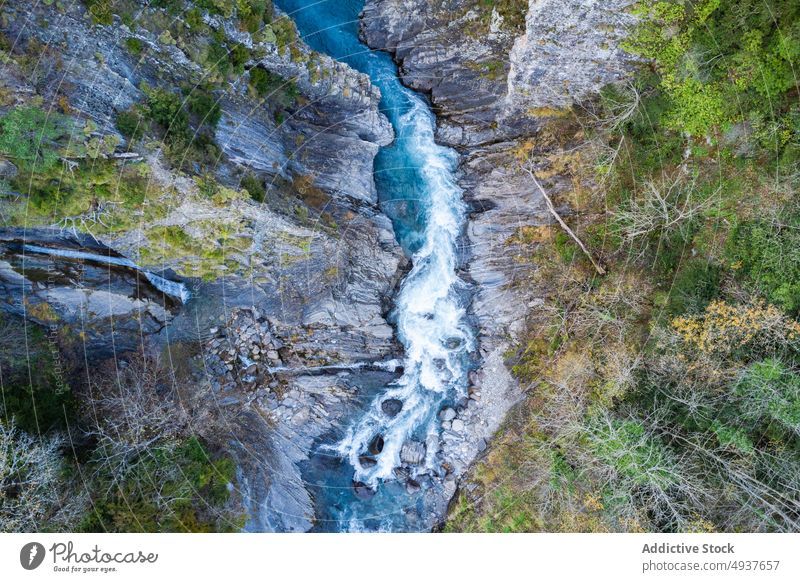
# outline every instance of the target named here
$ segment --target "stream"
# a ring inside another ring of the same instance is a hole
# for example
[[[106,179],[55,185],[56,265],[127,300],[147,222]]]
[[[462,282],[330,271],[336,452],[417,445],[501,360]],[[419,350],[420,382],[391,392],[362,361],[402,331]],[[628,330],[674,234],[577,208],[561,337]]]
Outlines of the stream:
[[[458,154],[435,143],[435,119],[426,98],[401,85],[395,64],[388,53],[371,50],[358,40],[358,18],[364,0],[277,0],[277,5],[292,17],[308,45],[367,74],[382,93],[380,108],[394,127],[395,141],[380,150],[374,162],[374,175],[381,208],[392,220],[399,243],[413,264],[396,294],[390,318],[404,349],[403,376],[388,385],[362,387],[362,406],[337,434],[328,436],[316,445],[303,474],[316,503],[318,531],[413,531],[424,528],[418,514],[429,511],[425,494],[441,471],[436,442],[441,428],[437,414],[442,407],[466,395],[467,377],[475,344],[474,333],[467,319],[468,287],[457,275],[458,241],[465,224],[466,207],[454,177]]]

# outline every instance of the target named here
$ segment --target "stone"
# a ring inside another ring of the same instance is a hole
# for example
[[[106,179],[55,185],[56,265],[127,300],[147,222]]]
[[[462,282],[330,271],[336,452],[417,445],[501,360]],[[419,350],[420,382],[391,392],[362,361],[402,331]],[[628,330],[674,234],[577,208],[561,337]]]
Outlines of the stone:
[[[414,494],[420,491],[421,488],[419,483],[412,479],[408,479],[406,483],[406,490],[408,494]]]
[[[383,449],[384,445],[384,441],[382,435],[376,435],[370,443],[368,447],[368,452],[372,455],[376,455],[381,453]]]
[[[400,458],[402,462],[411,465],[419,465],[424,461],[425,457],[426,449],[424,444],[418,441],[411,440],[404,443],[401,449]]]
[[[377,464],[377,460],[369,456],[363,455],[359,457],[359,463],[362,468],[368,468],[373,467]]]
[[[381,404],[381,409],[387,416],[392,417],[396,416],[402,409],[403,405],[402,401],[395,399],[386,399]]]
[[[393,469],[393,473],[397,479],[401,481],[409,478],[410,474],[410,470],[406,467],[396,467]]]
[[[452,421],[456,416],[456,412],[453,408],[447,407],[440,411],[439,416],[440,420],[447,422],[448,421]]]
[[[11,179],[17,176],[18,172],[17,166],[10,161],[9,160],[0,158],[0,179]]]
[[[465,426],[463,420],[459,419],[456,419],[452,421],[451,429],[456,432],[461,432],[464,430]]]
[[[356,497],[362,500],[368,500],[375,496],[376,492],[365,483],[356,481],[357,482],[353,482],[353,489]]]
[[[300,426],[308,422],[310,415],[310,411],[308,407],[302,408],[292,416],[292,424],[296,426]]]

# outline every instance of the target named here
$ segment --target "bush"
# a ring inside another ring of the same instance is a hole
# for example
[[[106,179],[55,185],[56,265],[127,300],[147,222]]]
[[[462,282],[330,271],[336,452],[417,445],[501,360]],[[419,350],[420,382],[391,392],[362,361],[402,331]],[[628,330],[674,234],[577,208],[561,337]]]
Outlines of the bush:
[[[279,108],[291,107],[295,105],[299,95],[299,91],[294,83],[277,74],[273,73],[262,67],[258,66],[249,70],[250,77],[249,81],[259,97],[263,98],[267,98],[270,103]]]
[[[189,109],[198,119],[200,124],[215,127],[221,118],[222,114],[221,106],[216,98],[211,94],[200,89],[196,89],[188,96],[187,101]]]
[[[189,432],[188,412],[184,409],[188,395],[178,396],[172,369],[164,366],[158,358],[136,353],[120,366],[111,362],[95,371],[89,396],[92,413],[85,418],[89,433],[97,443],[89,461],[91,479],[90,488],[94,510],[85,520],[82,530],[115,532],[198,531],[228,530],[234,527],[233,520],[222,507],[229,498],[228,484],[235,479],[235,466],[229,458],[212,454],[198,436]]]
[[[139,56],[143,53],[144,49],[144,43],[139,39],[135,37],[129,37],[125,39],[125,44],[130,53],[135,56]]]
[[[800,218],[796,215],[784,215],[774,221],[754,220],[740,222],[733,231],[728,243],[727,254],[739,278],[754,290],[771,302],[794,314],[800,313]]]
[[[147,98],[147,112],[151,120],[158,124],[165,131],[165,140],[185,139],[190,137],[189,119],[183,107],[183,100],[180,94],[161,89],[144,86],[143,91]]]
[[[39,171],[46,171],[53,167],[58,161],[57,145],[56,140],[62,137],[67,133],[59,127],[64,124],[62,118],[58,114],[51,112],[46,112],[37,107],[29,106],[19,106],[6,113],[0,120],[0,153],[14,159],[22,169],[35,169]]]
[[[244,176],[241,181],[241,187],[245,189],[250,195],[252,199],[260,203],[263,202],[266,196],[266,190],[264,186],[263,181],[254,174],[250,173]]]
[[[73,394],[62,376],[64,372],[54,357],[59,347],[53,345],[43,329],[36,325],[23,326],[21,322],[8,316],[0,316],[0,333],[5,340],[0,351],[0,373],[3,380],[2,398],[0,402],[0,418],[9,423],[13,421],[16,426],[29,433],[40,434],[62,428],[73,419],[75,408]]]
[[[84,0],[92,19],[96,24],[107,25],[111,25],[113,22],[113,18],[114,14],[112,0]]]
[[[704,311],[709,302],[719,296],[722,273],[722,268],[718,265],[705,260],[696,259],[689,261],[680,269],[672,282],[666,311],[668,315],[673,316],[688,314],[698,314]]]
[[[139,140],[145,133],[145,122],[138,108],[134,106],[127,110],[121,111],[117,115],[115,124],[120,133],[130,142]]]

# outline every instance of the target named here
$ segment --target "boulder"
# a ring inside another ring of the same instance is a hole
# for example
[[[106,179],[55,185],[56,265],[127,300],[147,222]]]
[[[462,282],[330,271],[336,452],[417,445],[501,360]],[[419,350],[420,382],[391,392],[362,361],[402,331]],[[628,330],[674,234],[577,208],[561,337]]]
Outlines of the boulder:
[[[384,414],[390,417],[396,416],[402,409],[403,405],[402,401],[395,399],[386,399],[381,404],[381,408]]]
[[[356,480],[353,484],[353,489],[355,494],[357,498],[364,500],[368,500],[375,496],[375,491],[366,484]]]
[[[410,465],[417,465],[423,462],[424,458],[425,458],[426,448],[424,444],[418,441],[411,440],[403,444],[400,455],[401,461]]]
[[[439,411],[439,416],[440,420],[447,422],[448,421],[452,421],[456,416],[456,412],[453,408],[447,407]]]
[[[368,448],[368,452],[372,455],[380,454],[383,449],[384,445],[384,441],[382,435],[376,435],[371,442]]]

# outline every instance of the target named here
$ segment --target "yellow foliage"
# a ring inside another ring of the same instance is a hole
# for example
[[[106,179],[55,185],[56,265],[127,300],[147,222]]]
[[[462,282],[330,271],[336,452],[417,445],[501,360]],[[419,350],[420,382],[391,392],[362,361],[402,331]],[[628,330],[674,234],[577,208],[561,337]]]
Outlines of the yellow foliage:
[[[762,343],[791,343],[800,339],[800,323],[784,315],[779,308],[762,302],[740,305],[735,305],[717,300],[710,303],[702,316],[679,317],[672,320],[672,328],[687,342],[704,354],[727,352],[754,342]]]

